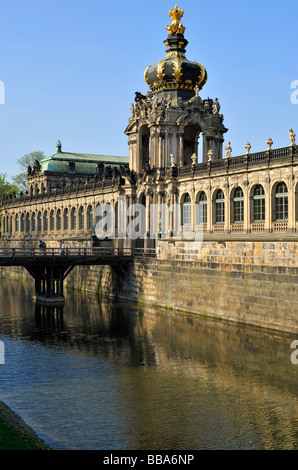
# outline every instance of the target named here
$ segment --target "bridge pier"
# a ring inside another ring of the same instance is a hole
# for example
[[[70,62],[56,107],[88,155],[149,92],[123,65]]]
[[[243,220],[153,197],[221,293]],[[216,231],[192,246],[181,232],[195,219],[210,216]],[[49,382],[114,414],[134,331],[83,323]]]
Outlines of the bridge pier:
[[[64,280],[73,268],[73,265],[41,265],[31,266],[25,265],[26,269],[35,280],[35,292],[33,296],[34,300],[40,303],[47,304],[64,305],[65,301],[63,290],[63,284]]]

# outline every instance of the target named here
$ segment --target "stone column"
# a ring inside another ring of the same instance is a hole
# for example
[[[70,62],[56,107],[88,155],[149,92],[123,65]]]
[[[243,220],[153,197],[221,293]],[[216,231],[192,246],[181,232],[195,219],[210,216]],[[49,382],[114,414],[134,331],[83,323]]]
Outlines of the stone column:
[[[173,236],[174,222],[174,217],[173,208],[174,210],[175,196],[173,188],[170,193],[170,201],[169,220],[169,236],[171,237]]]
[[[272,225],[273,209],[272,204],[274,203],[274,199],[273,201],[271,193],[272,191],[270,183],[270,179],[271,178],[267,177],[263,186],[265,191],[265,231],[267,231],[271,232]]]
[[[190,191],[191,201],[191,225],[190,229],[193,234],[195,232],[196,218],[196,213],[195,196],[195,190],[194,188]]]
[[[149,239],[150,237],[150,208],[152,191],[149,188],[146,193],[146,235]]]
[[[291,174],[287,181],[288,193],[288,230],[294,233],[295,229],[295,208],[294,197],[295,197],[293,181],[292,175]]]
[[[231,205],[229,188],[229,184],[227,182],[225,185],[224,192],[225,200],[224,198],[225,210],[225,219],[224,228],[225,232],[230,232],[231,230]]]
[[[180,134],[179,143],[179,155],[178,166],[182,167],[183,165],[183,161],[184,145],[184,138],[183,134]]]
[[[211,188],[210,186],[207,193],[207,230],[209,233],[212,232],[213,220],[213,205]]]
[[[167,130],[166,130],[164,134],[164,148],[162,158],[160,163],[160,167],[165,167],[166,165],[167,158],[169,153],[169,134]]]
[[[248,181],[246,181],[243,189],[244,197],[244,213],[243,230],[247,232],[249,231],[250,223],[250,203],[248,187]]]

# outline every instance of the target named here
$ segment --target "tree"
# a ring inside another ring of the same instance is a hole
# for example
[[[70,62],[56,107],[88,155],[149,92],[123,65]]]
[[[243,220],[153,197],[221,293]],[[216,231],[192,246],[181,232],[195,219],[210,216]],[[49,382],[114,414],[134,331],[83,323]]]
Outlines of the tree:
[[[27,189],[27,172],[28,166],[29,166],[33,167],[36,160],[39,162],[44,158],[46,157],[44,153],[41,151],[33,151],[32,153],[26,154],[22,157],[17,160],[17,163],[22,171],[22,172],[12,178],[12,179],[14,183],[19,189],[21,191],[25,192]]]
[[[6,179],[7,175],[5,174],[0,174],[0,201],[3,197],[7,196],[11,196],[15,193],[18,192],[18,188],[16,185],[9,183]],[[2,225],[1,208],[0,209],[0,230]]]
[[[13,184],[10,183],[6,180],[7,176],[6,174],[0,174],[0,199],[1,199],[5,196],[9,196],[14,194],[14,193],[18,192],[18,188],[17,185]]]

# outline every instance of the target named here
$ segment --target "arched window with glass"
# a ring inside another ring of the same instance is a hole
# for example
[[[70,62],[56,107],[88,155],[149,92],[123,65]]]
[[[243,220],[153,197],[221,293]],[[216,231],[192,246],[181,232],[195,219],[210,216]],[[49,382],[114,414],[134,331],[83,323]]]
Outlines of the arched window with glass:
[[[82,230],[84,229],[84,208],[81,206],[79,209],[78,217],[79,221],[79,229]]]
[[[206,224],[207,222],[207,197],[206,193],[203,191],[198,195],[196,205],[196,224]]]
[[[190,226],[191,224],[191,199],[189,194],[187,193],[183,196],[182,200],[182,204],[181,209],[182,209],[181,218],[181,225],[186,226]]]
[[[27,233],[30,232],[30,217],[29,213],[26,214],[25,225],[25,230]]]
[[[262,185],[258,184],[255,188],[253,195],[253,221],[256,222],[264,222],[265,220],[265,193],[264,189]]]
[[[64,209],[63,218],[63,230],[68,230],[69,226],[69,213],[67,208]]]
[[[50,231],[53,231],[55,227],[55,218],[54,211],[53,208],[50,212]]]
[[[56,231],[61,230],[61,211],[59,208],[56,213],[56,230],[58,230]]]
[[[215,223],[224,223],[225,221],[225,200],[223,191],[220,189],[219,189],[216,194],[215,199]]]
[[[233,219],[235,223],[243,223],[244,219],[244,196],[243,191],[241,187],[237,187],[234,192],[233,203]]]
[[[37,231],[40,232],[42,231],[42,215],[40,211],[39,211],[37,215]]]
[[[24,232],[25,230],[25,216],[23,212],[21,215],[21,232]]]
[[[46,232],[48,231],[48,212],[46,211],[44,211],[43,216],[43,231]]]
[[[34,211],[31,215],[31,230],[33,233],[36,229],[36,216]]]
[[[288,192],[286,184],[284,182],[280,182],[276,187],[275,194],[275,217],[277,221],[283,221],[288,219]]]
[[[72,208],[71,213],[71,230],[75,230],[76,228],[76,209],[74,208]]]
[[[118,233],[118,201],[116,201],[114,209],[115,213],[115,231],[117,235]]]
[[[15,219],[15,232],[19,232],[19,214],[16,214]]]
[[[87,209],[87,229],[91,229],[93,226],[93,209],[91,205],[89,205]]]

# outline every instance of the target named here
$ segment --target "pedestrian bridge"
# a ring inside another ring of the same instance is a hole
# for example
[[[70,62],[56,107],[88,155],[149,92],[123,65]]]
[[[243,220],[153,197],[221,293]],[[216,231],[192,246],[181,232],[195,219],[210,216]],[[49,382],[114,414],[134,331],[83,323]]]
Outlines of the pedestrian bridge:
[[[122,268],[132,262],[135,257],[150,257],[155,256],[155,249],[133,248],[105,248],[101,247],[87,248],[65,248],[63,252],[58,248],[26,248],[2,247],[0,250],[0,266],[23,266],[35,280],[35,300],[46,303],[59,304],[64,304],[63,286],[63,282],[76,265],[107,265]]]

